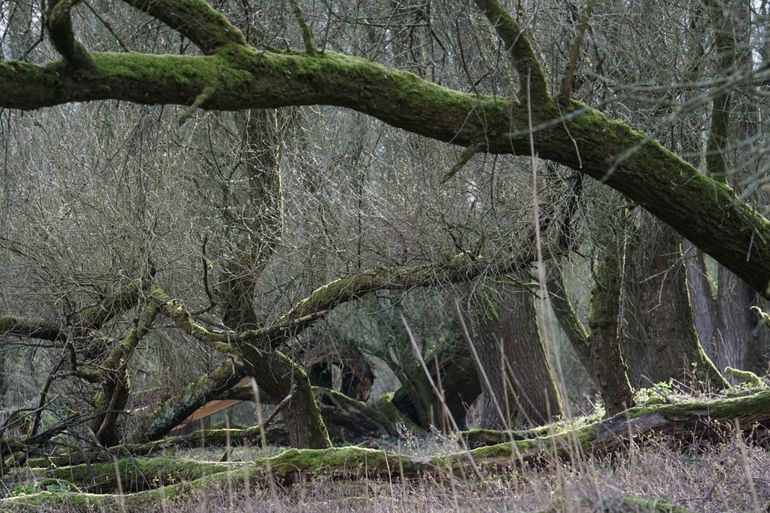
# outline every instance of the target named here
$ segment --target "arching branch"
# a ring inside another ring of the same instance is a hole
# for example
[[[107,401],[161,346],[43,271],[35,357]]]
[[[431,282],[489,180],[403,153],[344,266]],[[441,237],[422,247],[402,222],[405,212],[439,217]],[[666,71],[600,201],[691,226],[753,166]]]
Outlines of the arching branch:
[[[192,41],[207,55],[214,53],[218,48],[231,43],[239,45],[246,45],[246,40],[240,30],[223,15],[215,10],[206,0],[123,0],[127,3],[164,23]]]

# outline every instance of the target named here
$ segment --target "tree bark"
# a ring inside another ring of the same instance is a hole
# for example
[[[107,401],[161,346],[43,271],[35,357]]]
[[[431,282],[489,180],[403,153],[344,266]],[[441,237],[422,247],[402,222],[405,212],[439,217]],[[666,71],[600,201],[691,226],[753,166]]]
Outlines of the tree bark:
[[[594,273],[594,284],[592,288],[589,318],[590,334],[590,353],[593,368],[600,390],[607,416],[615,415],[633,405],[633,394],[627,374],[627,366],[621,350],[620,337],[620,309],[622,276],[625,251],[625,229],[621,224],[618,236],[613,237],[606,235],[612,233],[609,226],[601,226],[602,234],[596,242],[597,256]]]
[[[597,178],[631,198],[737,274],[752,287],[767,297],[770,278],[770,222],[736,196],[731,188],[710,179],[648,136],[575,101],[560,106],[547,97],[529,105],[503,99],[469,95],[443,88],[407,73],[331,52],[311,56],[297,53],[256,52],[244,44],[239,31],[204,3],[190,4],[183,14],[163,3],[150,3],[150,12],[206,49],[206,56],[187,56],[90,53],[90,66],[75,71],[60,63],[41,65],[14,61],[0,63],[0,107],[34,109],[68,102],[115,99],[145,104],[194,104],[204,109],[231,110],[313,104],[339,105],[358,110],[405,130],[467,147],[483,141],[486,152],[530,154],[530,119],[537,129],[531,134],[534,150],[540,157],[563,164]],[[526,55],[518,63],[529,66]]]
[[[535,295],[529,290],[517,288],[506,288],[503,292],[503,297],[500,309],[500,328],[505,364],[509,369],[511,380],[518,402],[517,415],[519,422],[529,425],[541,425],[562,414],[562,405],[556,388],[555,379],[541,339],[535,311]]]
[[[631,241],[626,261],[624,311],[627,327],[623,332],[623,350],[629,363],[629,377],[634,387],[643,387],[672,379],[685,383],[696,381],[709,388],[718,390],[726,386],[726,382],[702,349],[695,329],[686,281],[686,271],[682,256],[680,239],[671,228],[654,219],[648,214],[643,214],[640,225]]]

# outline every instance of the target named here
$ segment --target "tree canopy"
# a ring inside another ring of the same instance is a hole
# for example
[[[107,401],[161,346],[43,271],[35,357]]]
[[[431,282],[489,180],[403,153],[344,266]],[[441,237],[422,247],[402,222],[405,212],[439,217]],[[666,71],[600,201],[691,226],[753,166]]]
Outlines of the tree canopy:
[[[202,55],[157,55],[128,52],[118,54],[89,51],[75,39],[71,16],[79,1],[53,1],[46,10],[48,34],[63,60],[42,65],[16,61],[0,62],[0,107],[31,110],[64,103],[114,99],[146,104],[176,104],[211,110],[233,110],[301,105],[332,105],[354,109],[416,134],[487,152],[535,156],[569,166],[609,185],[632,199],[719,261],[765,296],[770,282],[770,226],[767,219],[735,195],[729,186],[705,175],[648,135],[579,102],[550,94],[542,67],[529,40],[537,35],[524,32],[497,2],[476,2],[495,28],[512,59],[519,76],[518,97],[477,95],[445,88],[406,72],[392,69],[352,56],[323,51],[309,53],[293,50],[256,49],[248,44],[239,29],[203,0],[127,1],[131,5],[166,24],[197,45]]]

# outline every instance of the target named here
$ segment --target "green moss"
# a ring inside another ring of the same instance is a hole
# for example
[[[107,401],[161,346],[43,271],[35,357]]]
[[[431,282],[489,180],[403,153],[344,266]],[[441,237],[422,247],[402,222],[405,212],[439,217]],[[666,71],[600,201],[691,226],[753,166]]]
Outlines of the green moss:
[[[119,460],[117,464],[110,462],[94,464],[86,464],[52,469],[45,472],[46,477],[56,479],[66,480],[90,491],[108,492],[117,490],[118,475],[123,491],[138,491],[156,487],[160,483],[172,484],[176,482],[193,480],[214,473],[222,472],[233,468],[232,464],[204,462],[171,458],[155,457],[153,458],[126,458]]]
[[[724,371],[738,380],[748,388],[764,389],[767,388],[767,384],[765,380],[756,375],[755,373],[727,367]]]
[[[377,401],[375,408],[386,416],[391,423],[396,424],[400,424],[407,430],[412,433],[423,433],[424,431],[421,427],[416,424],[408,417],[400,412],[394,403],[394,392],[389,392],[382,395]]]
[[[262,464],[265,469],[269,468],[273,474],[282,478],[287,478],[296,473],[311,475],[321,473],[325,475],[336,474],[358,474],[362,469],[374,475],[393,472],[399,465],[412,467],[416,464],[400,456],[389,454],[383,451],[358,447],[344,447],[318,450],[314,449],[289,449],[274,457],[264,461]]]

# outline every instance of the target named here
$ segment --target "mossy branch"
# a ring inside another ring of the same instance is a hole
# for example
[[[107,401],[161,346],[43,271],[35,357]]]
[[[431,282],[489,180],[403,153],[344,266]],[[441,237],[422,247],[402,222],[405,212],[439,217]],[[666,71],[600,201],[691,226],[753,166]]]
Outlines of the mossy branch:
[[[729,269],[765,296],[770,296],[770,221],[736,196],[732,189],[711,179],[649,136],[576,101],[558,107],[554,101],[532,102],[533,132],[528,131],[529,117],[527,106],[504,98],[479,96],[448,89],[403,71],[388,68],[362,59],[328,52],[310,57],[300,52],[261,52],[236,44],[225,44],[210,56],[188,56],[92,53],[93,67],[77,74],[59,62],[42,66],[18,61],[0,62],[0,107],[31,109],[77,101],[116,99],[145,104],[191,104],[206,86],[216,85],[218,92],[200,107],[217,111],[315,104],[342,106],[366,113],[394,126],[425,136],[466,147],[484,139],[487,152],[526,155],[534,149],[540,158],[557,162],[582,172],[625,194]]]
[[[71,11],[81,0],[52,0],[47,7],[45,14],[45,21],[51,42],[72,69],[91,67],[92,63],[89,54],[83,45],[75,39],[71,18]]]
[[[379,290],[406,290],[416,287],[431,286],[469,281],[481,275],[501,275],[530,263],[534,258],[533,254],[526,251],[505,261],[492,262],[482,257],[473,259],[464,254],[459,255],[445,264],[433,264],[410,267],[390,267],[376,268],[339,278],[317,289],[304,299],[298,302],[282,319],[288,320],[307,315],[319,310],[329,310],[342,303],[356,299],[368,293]]]
[[[96,305],[88,307],[78,312],[69,319],[68,324],[74,328],[78,333],[83,333],[94,330],[98,330],[114,316],[133,308],[138,304],[141,294],[147,288],[150,283],[150,279],[135,279],[122,286],[118,291],[113,294],[109,294],[99,301]]]
[[[33,338],[54,341],[64,340],[66,337],[66,332],[55,325],[44,321],[18,317],[7,315],[0,315],[0,334],[8,336],[28,338]]]
[[[770,425],[770,390],[764,390],[749,396],[685,402],[634,408],[612,418],[595,423],[557,426],[556,432],[543,431],[528,433],[536,436],[511,441],[510,433],[500,432],[502,443],[459,452],[428,457],[413,457],[381,450],[352,447],[325,449],[288,449],[273,457],[238,463],[192,462],[161,458],[153,460],[132,458],[118,460],[123,489],[130,490],[133,482],[143,491],[118,496],[67,492],[47,492],[0,499],[2,510],[33,510],[42,506],[67,507],[77,511],[99,510],[119,511],[121,507],[158,507],[162,498],[173,501],[180,497],[225,487],[276,479],[287,485],[309,479],[370,479],[379,477],[393,479],[466,472],[471,463],[492,472],[510,472],[509,468],[530,464],[542,464],[558,459],[573,461],[576,453],[599,455],[626,450],[630,441],[643,442],[654,436],[667,435],[685,444],[692,441],[701,442],[705,439],[723,439],[735,429],[754,434]],[[61,479],[85,488],[91,486],[105,491],[117,487],[113,463],[102,465],[33,470],[39,477]],[[148,490],[155,482],[164,483],[173,475],[181,475],[190,480]],[[664,508],[649,511],[684,511]],[[492,432],[488,432],[485,439],[490,440]]]
[[[515,67],[519,76],[519,96],[522,101],[529,95],[533,104],[543,104],[549,99],[547,79],[541,65],[529,40],[517,23],[498,0],[475,0],[476,4],[484,14],[492,25],[505,46],[505,50],[510,53]],[[526,86],[529,81],[529,88]]]
[[[173,321],[176,327],[183,332],[195,338],[211,348],[223,354],[235,355],[239,354],[235,348],[230,343],[235,336],[235,332],[214,332],[207,329],[194,320],[187,309],[177,300],[170,297],[159,287],[153,286],[150,291],[150,296],[160,309],[163,314]]]
[[[122,343],[116,346],[107,357],[103,360],[99,366],[102,373],[111,371],[117,369],[120,365],[125,365],[133,352],[149,330],[158,312],[158,308],[155,303],[151,302],[142,309],[133,329],[129,331]]]
[[[207,55],[228,44],[246,45],[246,41],[241,31],[222,14],[217,11],[205,0],[123,0],[137,9],[163,22],[167,25],[192,41]]]
[[[312,31],[303,14],[298,4],[297,0],[290,0],[293,13],[299,26],[304,45],[305,51],[309,55],[313,56],[316,52],[313,41]]]
[[[460,156],[457,161],[452,167],[452,168],[443,175],[440,181],[441,185],[445,183],[455,176],[470,160],[476,154],[483,150],[483,145],[477,144],[473,144],[465,149]]]

